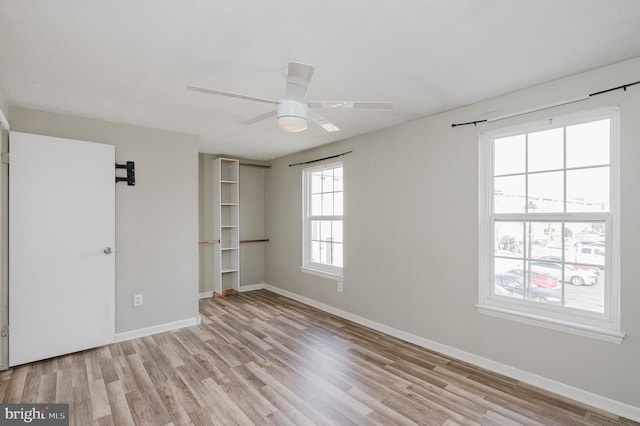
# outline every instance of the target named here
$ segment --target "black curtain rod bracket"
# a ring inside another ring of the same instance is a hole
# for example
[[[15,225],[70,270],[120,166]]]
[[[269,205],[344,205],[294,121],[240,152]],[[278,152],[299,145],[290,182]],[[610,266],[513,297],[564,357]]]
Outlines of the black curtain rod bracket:
[[[121,164],[115,163],[115,169],[126,169],[127,173],[127,177],[123,177],[115,176],[115,183],[122,182],[127,182],[127,186],[135,186],[135,163],[132,161],[127,161],[126,164]]]
[[[335,158],[343,156],[351,153],[354,151],[348,151],[343,153],[331,156],[313,160],[304,162],[295,163],[293,164],[289,164],[289,167],[309,164],[321,161]]]

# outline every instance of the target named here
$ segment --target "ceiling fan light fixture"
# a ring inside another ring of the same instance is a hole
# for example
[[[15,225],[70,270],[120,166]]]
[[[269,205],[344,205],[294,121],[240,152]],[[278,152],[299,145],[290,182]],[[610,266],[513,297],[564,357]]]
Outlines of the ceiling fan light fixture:
[[[238,93],[195,86],[186,86],[187,90],[251,101],[277,105],[277,111],[272,110],[241,122],[243,124],[253,124],[264,119],[271,118],[276,114],[278,125],[281,130],[291,133],[299,133],[307,129],[309,120],[327,132],[338,132],[340,128],[317,113],[312,109],[317,108],[340,110],[353,109],[387,111],[393,108],[392,102],[362,101],[320,101],[306,100],[307,90],[315,69],[312,65],[295,62],[290,62],[284,72],[287,82],[284,97],[281,101]]]
[[[278,104],[277,114],[278,126],[284,131],[291,133],[297,133],[306,130],[308,126],[307,116],[308,112],[308,105],[305,103],[292,100],[283,100]]]

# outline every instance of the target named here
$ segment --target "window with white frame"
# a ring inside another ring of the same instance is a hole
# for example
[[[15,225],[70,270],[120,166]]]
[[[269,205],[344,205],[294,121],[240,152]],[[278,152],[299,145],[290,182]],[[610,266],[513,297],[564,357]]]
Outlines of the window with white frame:
[[[303,271],[334,279],[342,279],[343,261],[343,167],[342,163],[332,163],[319,166],[306,168],[303,173]]]
[[[619,343],[624,336],[619,330],[618,177],[618,110],[614,108],[564,116],[512,128],[492,130],[482,135],[480,142],[480,296],[478,308],[482,312]]]

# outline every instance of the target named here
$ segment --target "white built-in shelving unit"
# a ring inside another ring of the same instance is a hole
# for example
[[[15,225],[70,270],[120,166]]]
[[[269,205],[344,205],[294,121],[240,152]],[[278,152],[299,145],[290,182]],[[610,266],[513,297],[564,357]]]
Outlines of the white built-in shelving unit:
[[[219,158],[214,160],[214,192],[213,196],[214,216],[214,240],[218,240],[219,244],[214,244],[214,283],[213,287],[214,295],[225,295],[239,290],[240,280],[239,264],[240,260],[239,249],[239,160]]]

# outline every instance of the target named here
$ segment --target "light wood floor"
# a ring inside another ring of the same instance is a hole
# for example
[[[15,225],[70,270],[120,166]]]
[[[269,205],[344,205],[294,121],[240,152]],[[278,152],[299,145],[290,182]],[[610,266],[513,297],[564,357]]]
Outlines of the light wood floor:
[[[0,373],[0,400],[4,402],[44,403],[61,402],[70,403],[71,424],[85,425],[240,424],[304,425],[309,424],[358,425],[374,424],[385,425],[423,424],[430,425],[594,425],[631,425],[636,423],[607,414],[516,381],[401,341],[264,290],[219,299],[203,299],[200,306],[203,321],[201,325],[112,345],[22,366]]]

